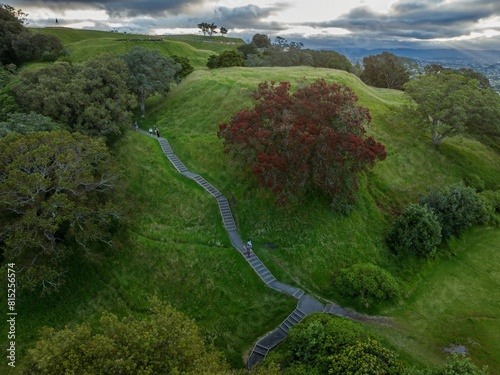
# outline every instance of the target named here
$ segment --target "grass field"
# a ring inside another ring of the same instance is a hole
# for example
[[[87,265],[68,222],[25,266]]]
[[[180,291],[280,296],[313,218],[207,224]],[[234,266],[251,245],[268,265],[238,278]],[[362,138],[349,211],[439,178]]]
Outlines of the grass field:
[[[397,261],[389,252],[384,242],[384,236],[396,214],[407,204],[433,188],[441,188],[460,181],[469,174],[476,174],[485,182],[487,190],[500,187],[500,155],[476,141],[460,137],[446,139],[439,149],[434,148],[428,134],[406,121],[398,114],[406,102],[400,91],[369,88],[353,75],[342,71],[304,67],[286,68],[231,68],[208,71],[202,62],[218,48],[235,48],[227,44],[208,43],[201,38],[171,37],[165,42],[117,41],[112,33],[71,31],[55,28],[45,31],[62,36],[76,62],[111,48],[114,53],[121,53],[137,44],[159,49],[165,54],[187,54],[198,68],[165,98],[151,98],[146,104],[147,118],[139,121],[142,128],[157,124],[185,165],[194,172],[199,173],[227,196],[231,203],[241,236],[252,238],[255,251],[281,281],[297,285],[324,300],[334,300],[344,305],[352,303],[340,297],[330,285],[337,270],[355,263],[369,261],[385,268],[395,276],[403,288],[404,298],[399,305],[371,311],[392,316],[398,327],[370,326],[401,352],[408,362],[417,365],[442,363],[445,358],[441,348],[453,342],[467,346],[474,361],[489,365],[493,373],[500,372],[499,289],[498,255],[499,229],[475,228],[449,245],[455,255],[444,254],[431,261]],[[118,237],[120,252],[107,256],[107,261],[101,266],[74,267],[69,282],[60,294],[44,299],[28,296],[21,302],[26,315],[20,318],[22,355],[35,339],[37,330],[44,325],[61,327],[69,323],[96,322],[102,310],[109,310],[121,314],[142,314],[147,306],[147,297],[155,294],[196,320],[208,341],[224,352],[233,366],[242,366],[242,359],[257,337],[274,328],[293,310],[296,302],[266,288],[229,244],[214,200],[197,185],[174,172],[154,140],[129,130],[113,151],[126,169],[127,191],[131,225]],[[290,81],[293,87],[300,80],[313,80],[319,77],[349,85],[359,96],[360,104],[370,109],[373,120],[367,132],[386,145],[389,157],[366,176],[361,177],[361,187],[353,213],[346,217],[333,213],[323,196],[309,196],[304,202],[284,208],[275,207],[271,194],[257,186],[250,173],[223,154],[222,142],[216,135],[218,125],[238,110],[252,106],[251,93],[263,80]],[[276,249],[266,248],[265,243],[277,245]]]

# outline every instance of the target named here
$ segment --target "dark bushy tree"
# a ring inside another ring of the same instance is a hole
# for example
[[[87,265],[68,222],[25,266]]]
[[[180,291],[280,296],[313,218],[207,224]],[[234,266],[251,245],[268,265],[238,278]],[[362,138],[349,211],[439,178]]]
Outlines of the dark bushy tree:
[[[298,89],[291,95],[289,82],[274,83],[262,82],[254,94],[255,104],[253,109],[240,111],[232,116],[230,123],[220,123],[218,136],[224,138],[224,149],[235,159],[249,166],[258,179],[260,185],[271,189],[276,195],[278,203],[286,203],[289,199],[302,196],[306,191],[318,189],[331,196],[335,210],[341,208],[346,204],[351,204],[355,199],[354,193],[358,188],[357,176],[361,172],[369,170],[377,160],[384,160],[386,155],[384,146],[371,137],[366,137],[364,126],[370,122],[370,115],[368,109],[356,105],[357,97],[351,89],[345,85],[329,84],[324,80],[320,79],[309,85]]]
[[[436,250],[436,246],[441,243],[441,225],[439,219],[430,208],[416,204],[409,204],[402,213],[396,220],[386,238],[389,247],[395,254],[413,254],[422,257],[434,256]]]
[[[0,123],[0,137],[4,137],[13,131],[21,134],[26,134],[30,132],[39,131],[66,130],[64,125],[53,122],[51,118],[33,112],[27,113],[18,112],[20,113],[12,113],[8,115],[6,121]]]
[[[349,268],[341,270],[335,278],[334,285],[335,289],[341,294],[348,297],[354,298],[360,306],[367,308],[375,304],[399,298],[400,293],[398,284],[391,274],[378,266],[368,263],[356,264]]]
[[[175,62],[181,66],[181,70],[176,73],[174,78],[176,82],[180,82],[182,79],[186,78],[189,74],[193,72],[194,70],[193,66],[190,63],[188,58],[181,56],[175,55],[171,57]]]
[[[20,33],[28,32],[24,26],[24,21],[27,15],[20,10],[16,10],[11,6],[0,3],[0,64],[6,65],[9,64],[20,64],[20,59],[16,54],[16,52],[13,46],[13,42]]]
[[[24,137],[15,132],[0,140],[0,246],[3,256],[11,263],[15,263],[19,270],[17,274],[20,287],[28,289],[42,288],[43,291],[57,289],[63,279],[65,259],[75,251],[85,256],[90,256],[93,252],[93,243],[110,244],[109,230],[111,223],[120,216],[120,209],[112,202],[119,197],[118,184],[119,173],[105,144],[102,139],[89,138],[78,133],[69,133],[65,131],[27,133]]]
[[[467,229],[472,226],[483,222],[486,216],[486,208],[484,202],[473,188],[460,185],[452,185],[443,191],[429,194],[421,199],[421,204],[427,205],[433,212],[440,223],[442,230],[442,236],[443,240],[447,240],[452,236],[459,236]]]
[[[109,138],[120,134],[123,124],[129,124],[131,119],[130,109],[134,103],[133,99],[128,92],[127,83],[129,72],[125,63],[119,58],[103,55],[82,64],[55,63],[36,70],[23,71],[20,76],[20,81],[13,87],[17,101],[25,112],[33,111],[48,117],[59,123],[66,125],[73,131],[77,131],[90,136],[99,136]]]
[[[367,56],[363,60],[363,69],[360,75],[360,79],[367,84],[376,87],[396,89],[402,90],[405,83],[409,81],[410,77],[411,60],[397,56],[388,52],[384,52],[378,55]]]
[[[245,66],[245,61],[243,55],[237,51],[233,50],[228,50],[230,51],[225,51],[218,55],[214,55],[210,56],[207,63],[207,67],[211,69],[238,66]]]
[[[283,374],[292,375],[305,374],[309,375],[330,374],[391,374],[398,375],[404,373],[404,366],[398,359],[397,354],[384,347],[376,340],[360,325],[347,319],[329,316],[325,314],[315,314],[308,317],[302,322],[290,329],[288,337],[281,348],[276,349],[277,353],[272,353],[267,361],[279,365]]]
[[[146,318],[140,319],[129,317],[120,319],[112,313],[105,313],[101,318],[99,332],[93,333],[89,325],[84,324],[73,327],[68,326],[60,331],[49,328],[43,329],[41,338],[29,352],[27,369],[23,374],[42,374],[47,375],[70,374],[118,374],[131,375],[180,374],[191,375],[206,374],[231,375],[229,367],[218,353],[207,349],[195,323],[171,307],[157,304]]]
[[[156,94],[165,95],[169,92],[177,74],[182,71],[182,66],[176,63],[174,59],[162,56],[158,50],[148,50],[141,47],[137,46],[121,57],[126,63],[129,69],[128,84],[128,90],[135,95],[140,106],[141,110],[141,117],[145,117],[145,100],[151,96]]]
[[[252,38],[252,42],[250,42],[258,48],[266,48],[271,47],[272,44],[270,39],[267,35],[263,34],[255,34]]]

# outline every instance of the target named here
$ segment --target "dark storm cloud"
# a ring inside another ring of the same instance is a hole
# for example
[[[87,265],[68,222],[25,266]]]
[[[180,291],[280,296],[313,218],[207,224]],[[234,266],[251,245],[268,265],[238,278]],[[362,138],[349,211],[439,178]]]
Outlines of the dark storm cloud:
[[[247,28],[252,29],[280,30],[284,29],[278,22],[266,22],[264,18],[275,15],[289,6],[285,3],[278,3],[268,7],[261,7],[251,4],[245,6],[232,8],[224,7],[215,7],[215,16],[223,23],[225,27],[243,29]]]
[[[352,10],[336,19],[327,22],[315,23],[308,23],[307,25],[318,28],[329,27],[335,27],[347,29],[356,35],[370,34],[375,38],[397,38],[425,40],[436,38],[450,38],[469,34],[479,28],[481,20],[500,14],[500,1],[463,1],[448,3],[441,1],[400,1],[392,5],[389,13],[378,13],[365,6],[352,9]]]
[[[199,6],[206,2],[206,0],[131,0],[124,1],[122,0],[103,0],[99,1],[89,0],[71,0],[67,1],[47,0],[36,0],[34,1],[22,0],[15,1],[17,8],[32,7],[48,8],[56,11],[60,11],[76,9],[92,9],[105,10],[111,16],[115,17],[119,15],[128,17],[143,16],[154,16],[170,14],[176,15],[189,8]]]

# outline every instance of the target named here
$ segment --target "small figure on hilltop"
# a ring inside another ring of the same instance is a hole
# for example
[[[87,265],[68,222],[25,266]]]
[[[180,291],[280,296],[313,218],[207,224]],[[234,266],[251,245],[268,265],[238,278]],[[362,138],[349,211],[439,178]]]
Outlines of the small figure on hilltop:
[[[250,257],[252,250],[252,243],[250,239],[247,242],[246,246],[244,246],[244,247],[247,252],[247,257]]]
[[[150,126],[149,131],[149,133],[152,137],[153,135],[153,130]]]

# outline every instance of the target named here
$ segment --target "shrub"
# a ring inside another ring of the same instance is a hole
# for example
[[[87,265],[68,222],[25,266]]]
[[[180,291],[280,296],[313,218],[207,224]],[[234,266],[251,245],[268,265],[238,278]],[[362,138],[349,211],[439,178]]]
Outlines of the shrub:
[[[444,192],[432,193],[421,199],[421,204],[425,204],[434,212],[440,223],[442,228],[442,239],[445,240],[453,236],[458,236],[471,226],[485,222],[487,218],[487,209],[485,203],[473,188],[460,185],[451,185]]]
[[[441,225],[436,215],[428,207],[415,204],[410,204],[405,209],[398,219],[395,222],[386,239],[388,246],[394,253],[398,254],[407,253],[414,254],[420,257],[426,257],[434,255],[436,250],[436,246],[440,244],[441,240]]]
[[[478,192],[482,192],[483,191],[485,187],[485,183],[478,175],[474,174],[467,174],[463,179],[464,185],[470,187],[474,189]]]
[[[335,281],[335,286],[342,295],[354,298],[362,306],[367,308],[374,304],[398,298],[400,294],[399,286],[397,282],[390,273],[378,266],[368,263],[357,264],[349,268],[341,270]]]

